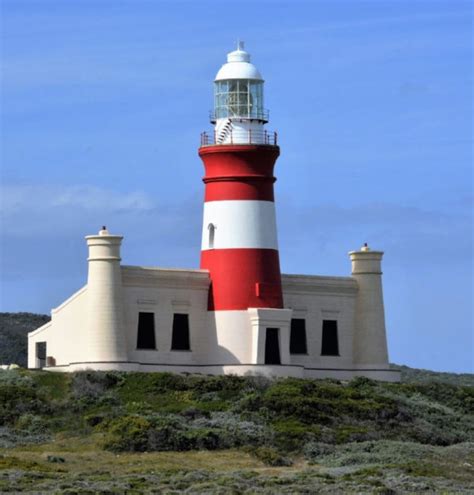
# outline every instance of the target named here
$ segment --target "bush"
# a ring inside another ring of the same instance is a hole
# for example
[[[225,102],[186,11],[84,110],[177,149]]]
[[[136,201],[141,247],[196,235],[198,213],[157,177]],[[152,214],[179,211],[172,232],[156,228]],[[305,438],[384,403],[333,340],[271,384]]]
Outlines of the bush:
[[[104,443],[104,447],[109,450],[116,451],[146,451],[148,447],[148,434],[152,424],[144,418],[137,416],[124,416],[112,421],[110,426],[108,435]]]
[[[210,417],[200,416],[190,420],[178,415],[150,415],[146,416],[130,415],[118,418],[109,422],[99,424],[99,428],[107,432],[104,445],[106,449],[116,451],[162,451],[173,450],[180,451],[196,449],[217,449],[232,448],[247,445],[263,445],[271,440],[271,431],[263,425],[241,420],[236,416],[228,413],[215,413]]]
[[[51,436],[46,432],[30,432],[27,430],[20,430],[5,426],[0,428],[0,448],[12,448],[18,446],[32,444],[40,444],[51,440]]]
[[[309,442],[304,445],[303,451],[305,459],[311,462],[315,462],[318,458],[332,454],[335,450],[335,446],[329,444],[318,442]]]
[[[15,428],[22,431],[30,433],[44,433],[47,429],[47,425],[45,420],[40,416],[29,413],[26,413],[18,418],[15,424]]]
[[[191,424],[191,428],[209,428],[219,433],[219,448],[231,448],[246,445],[263,445],[272,441],[273,436],[271,430],[264,424],[251,421],[242,420],[239,415],[236,415],[230,412],[218,412],[212,414],[210,418],[199,418]]]
[[[371,439],[371,436],[376,432],[369,432],[368,428],[363,426],[344,425],[336,428],[335,441],[337,443],[358,442]]]
[[[114,372],[102,372],[80,371],[74,373],[72,379],[71,391],[74,398],[83,400],[86,402],[93,402],[103,397],[106,392],[120,383],[125,379],[121,374]]]
[[[314,460],[318,458],[318,463],[329,466],[344,466],[362,464],[395,464],[422,459],[437,454],[437,448],[429,445],[423,445],[411,442],[405,442],[381,440],[379,441],[373,441],[343,444],[333,447],[333,451],[324,451],[324,447],[320,455],[317,455],[318,447],[309,445],[307,448],[309,458]],[[312,456],[312,449],[315,448],[316,453]]]
[[[318,438],[321,433],[321,428],[317,425],[306,425],[295,419],[288,419],[274,422],[272,426],[275,432],[275,443],[278,448],[284,451],[289,452],[300,451],[305,442]]]
[[[0,384],[0,426],[4,425],[13,424],[21,414],[30,413],[35,414],[47,412],[49,408],[48,404],[39,397],[36,390],[28,386],[20,385],[13,383]]]
[[[386,384],[359,377],[345,384],[332,380],[315,380],[288,378],[273,380],[263,377],[180,375],[169,373],[130,373],[86,371],[70,374],[18,370],[0,371],[0,426],[4,425],[0,438],[4,445],[36,441],[50,431],[83,435],[89,434],[92,428],[104,433],[106,448],[111,450],[138,451],[243,448],[270,448],[282,453],[303,451],[308,459],[317,456],[314,445],[360,443],[383,439],[412,441],[435,445],[451,445],[458,442],[474,440],[474,418],[470,409],[473,392],[469,387],[458,387],[442,384]],[[357,461],[357,453],[346,452],[347,457]]]
[[[293,464],[292,460],[288,458],[281,455],[278,451],[273,448],[267,447],[259,447],[252,451],[249,452],[255,457],[262,462],[267,465],[276,467],[281,466],[290,466]]]

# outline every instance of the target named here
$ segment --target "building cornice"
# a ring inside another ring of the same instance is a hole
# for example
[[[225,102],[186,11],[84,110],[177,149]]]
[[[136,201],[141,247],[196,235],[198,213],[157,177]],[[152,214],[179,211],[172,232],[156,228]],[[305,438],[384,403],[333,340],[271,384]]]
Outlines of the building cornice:
[[[324,294],[339,294],[355,295],[358,290],[358,285],[356,280],[351,277],[338,277],[326,276],[306,275],[282,274],[282,281],[283,291],[285,294],[292,293],[306,293],[308,292]]]
[[[207,290],[210,283],[209,274],[208,270],[179,269],[175,269],[152,267],[126,266],[121,266],[123,286],[149,287],[170,288],[195,289]]]

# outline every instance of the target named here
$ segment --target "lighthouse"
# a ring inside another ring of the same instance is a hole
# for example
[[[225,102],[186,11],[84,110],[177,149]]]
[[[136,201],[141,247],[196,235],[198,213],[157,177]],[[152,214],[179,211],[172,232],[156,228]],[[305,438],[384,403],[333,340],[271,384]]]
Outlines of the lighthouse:
[[[268,121],[268,112],[264,107],[264,81],[259,71],[251,62],[249,53],[244,50],[243,43],[239,43],[237,49],[227,54],[227,62],[219,70],[214,81],[214,108],[211,112],[211,122],[214,126],[213,134],[202,134],[199,154],[205,166],[205,193],[202,235],[201,268],[209,271],[210,281],[208,311],[214,312],[218,325],[238,334],[244,340],[241,329],[245,327],[243,319],[248,318],[253,335],[248,337],[253,341],[251,356],[252,364],[282,364],[290,359],[286,351],[291,310],[284,310],[277,236],[274,189],[274,166],[280,152],[277,142],[277,135],[266,130],[265,125]]]
[[[360,376],[398,382],[401,373],[389,366],[382,285],[382,251],[370,249],[368,245],[349,253],[352,264],[351,276],[282,274],[280,270],[274,188],[275,178],[274,168],[280,152],[276,133],[267,131],[269,115],[264,105],[264,80],[241,42],[235,50],[230,53],[214,79],[214,107],[211,113],[212,131],[201,135],[199,155],[204,165],[204,200],[200,268],[163,268],[122,264],[121,248],[123,236],[109,232],[105,226],[96,234],[87,236],[89,270],[86,284],[52,311],[52,320],[28,335],[28,367],[57,371],[95,370],[160,371],[184,373],[282,376],[347,379]]]

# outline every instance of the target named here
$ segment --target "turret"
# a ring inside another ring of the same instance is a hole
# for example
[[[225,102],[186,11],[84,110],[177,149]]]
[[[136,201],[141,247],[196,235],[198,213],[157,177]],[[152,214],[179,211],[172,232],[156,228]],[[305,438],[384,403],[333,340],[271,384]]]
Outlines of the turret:
[[[89,362],[118,362],[127,360],[126,344],[124,330],[122,285],[120,263],[120,247],[123,236],[110,235],[104,225],[97,235],[90,235],[86,237],[89,250],[88,266],[86,331],[84,337],[87,343],[87,354],[82,361]]]
[[[387,366],[388,358],[384,311],[381,262],[384,253],[380,251],[372,251],[366,243],[359,251],[353,251],[349,253],[352,264],[352,275],[358,282],[358,292],[356,302],[353,348],[355,365],[366,366]]]

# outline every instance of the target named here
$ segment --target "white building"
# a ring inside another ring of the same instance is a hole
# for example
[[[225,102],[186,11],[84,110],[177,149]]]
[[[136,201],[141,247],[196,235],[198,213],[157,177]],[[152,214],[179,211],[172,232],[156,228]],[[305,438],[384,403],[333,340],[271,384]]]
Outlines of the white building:
[[[89,252],[88,284],[52,311],[52,321],[29,334],[28,367],[62,371],[73,371],[83,369],[192,372],[210,374],[239,374],[256,373],[279,376],[350,378],[360,376],[392,381],[399,380],[399,372],[389,368],[385,325],[381,274],[382,251],[371,251],[367,245],[349,253],[352,264],[352,276],[336,277],[280,274],[273,190],[273,168],[279,152],[275,137],[264,129],[269,114],[263,109],[263,79],[240,44],[218,73],[215,82],[215,109],[211,120],[215,125],[213,140],[204,133],[199,153],[206,167],[201,263],[201,269],[168,269],[121,265],[121,236],[111,235],[104,226],[98,235],[86,236]]]

